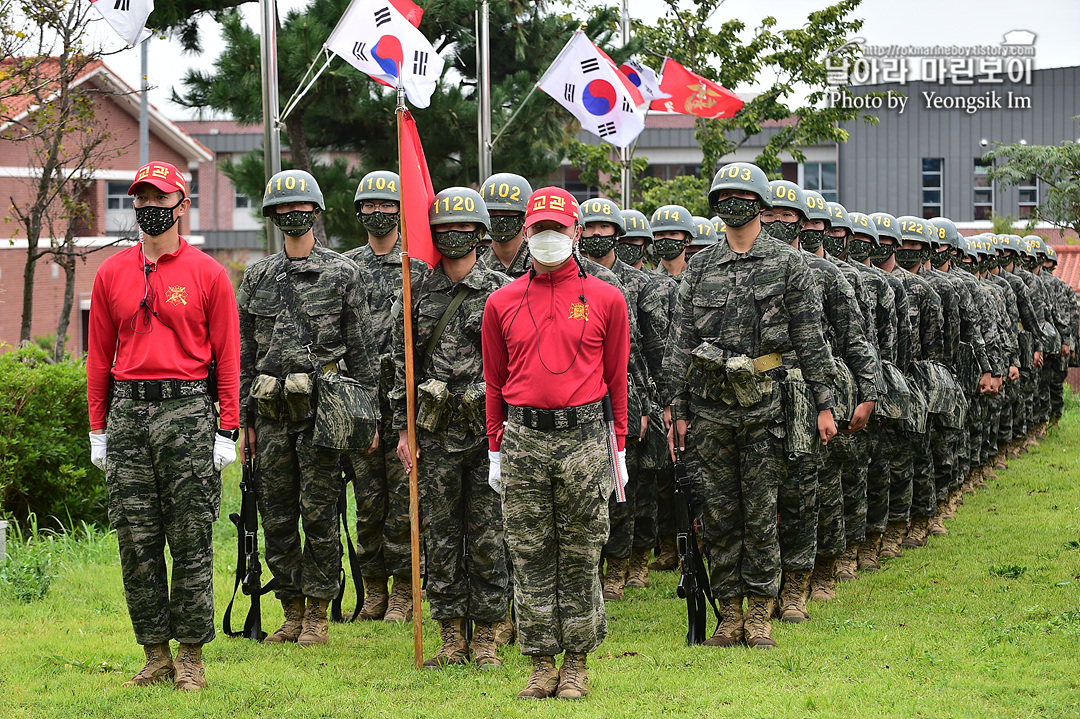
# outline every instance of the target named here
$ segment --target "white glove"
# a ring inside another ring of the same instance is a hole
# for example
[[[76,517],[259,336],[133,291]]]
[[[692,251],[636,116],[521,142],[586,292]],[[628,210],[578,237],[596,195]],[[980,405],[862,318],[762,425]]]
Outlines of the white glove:
[[[488,484],[497,494],[502,495],[504,491],[501,472],[501,452],[493,452],[489,450],[488,453],[489,463]]]
[[[620,484],[624,490],[629,479],[625,456],[625,450],[617,451],[617,467]]]
[[[234,443],[230,438],[215,433],[214,447],[213,452],[213,459],[215,471],[220,472],[227,466],[235,461],[237,457],[235,441]]]
[[[103,471],[105,471],[107,440],[107,433],[98,434],[90,433],[91,461],[94,465]]]

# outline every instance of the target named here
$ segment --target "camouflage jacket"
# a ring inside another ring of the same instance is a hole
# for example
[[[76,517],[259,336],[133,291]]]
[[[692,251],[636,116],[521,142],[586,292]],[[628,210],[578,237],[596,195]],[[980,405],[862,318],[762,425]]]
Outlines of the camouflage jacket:
[[[908,298],[908,316],[911,333],[911,346],[910,361],[929,360],[943,361],[944,353],[944,345],[942,327],[944,323],[941,299],[926,280],[897,266],[891,272],[903,282]],[[908,367],[903,365],[902,370],[907,371]]]
[[[972,345],[982,373],[990,372],[993,377],[1002,376],[1002,370],[1007,368],[1002,357],[1002,342],[999,335],[1003,331],[998,323],[991,320],[992,316],[988,310],[990,299],[987,286],[965,270],[953,267],[950,262],[950,269],[944,274],[958,290],[960,301],[961,341]]]
[[[1075,298],[1075,293],[1070,285],[1054,275],[1048,270],[1044,268],[1037,277],[1044,282],[1050,302],[1053,303],[1056,325],[1064,343],[1075,348],[1075,341],[1078,331],[1078,309]]]
[[[1027,284],[1016,272],[1011,272],[1003,269],[998,276],[1004,279],[1012,288],[1016,298],[1016,305],[1020,323],[1018,330],[1030,332],[1033,339],[1034,351],[1041,351],[1043,346],[1042,333],[1036,313],[1036,305],[1032,298],[1032,293]]]
[[[891,272],[879,269],[893,291],[896,317],[896,352],[894,364],[903,371],[911,361],[914,344],[910,314],[911,301],[908,296],[906,287],[902,279]]]
[[[997,309],[998,322],[993,322],[994,315],[986,308],[983,328],[996,325],[1000,366],[1004,377],[1007,373],[1009,367],[1019,367],[1019,347],[1018,343],[1019,319],[1015,294],[1008,282],[998,275],[988,274],[982,281],[977,280],[980,290],[1000,304]]]
[[[896,300],[886,274],[877,267],[851,263],[862,275],[870,300],[874,307],[874,318],[875,326],[869,336],[881,359],[896,362],[897,325],[896,318]]]
[[[376,255],[370,245],[364,245],[344,253],[345,257],[355,262],[364,274],[367,301],[376,339],[379,356],[388,356],[391,352],[391,338],[394,321],[393,308],[400,296],[402,285],[401,244],[399,239],[390,252],[382,255]],[[411,275],[415,277],[427,270],[427,264],[411,257],[410,266]]]
[[[532,261],[528,248],[528,242],[523,240],[515,256],[509,266],[504,266],[492,250],[489,250],[477,261],[484,267],[504,274],[514,279],[527,273],[531,267]]]
[[[917,276],[926,281],[938,296],[941,302],[943,322],[942,329],[942,361],[955,372],[961,338],[961,315],[960,298],[958,290],[943,272],[931,268],[921,267]]]
[[[641,351],[651,389],[649,394],[655,399],[655,383],[660,376],[666,343],[669,319],[669,292],[664,292],[664,285],[674,285],[673,281],[666,278],[662,280],[616,259],[612,269],[626,289],[634,305],[641,344]]]
[[[1045,351],[1050,344],[1051,338],[1041,331],[1041,323],[1046,322],[1054,323],[1054,311],[1044,284],[1039,279],[1036,275],[1024,269],[1018,269],[1014,272],[1027,286],[1029,290],[1029,297],[1034,315],[1035,325],[1031,330],[1036,338],[1036,351]]]
[[[825,258],[842,272],[844,277],[851,286],[858,305],[859,315],[861,319],[864,336],[868,336],[873,333],[876,322],[876,308],[862,276],[856,269],[847,262],[825,252]]]

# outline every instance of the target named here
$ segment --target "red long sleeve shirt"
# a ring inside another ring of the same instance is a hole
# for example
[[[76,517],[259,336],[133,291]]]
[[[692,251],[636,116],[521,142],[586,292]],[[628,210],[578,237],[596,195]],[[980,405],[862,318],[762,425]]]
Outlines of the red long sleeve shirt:
[[[506,418],[505,404],[543,409],[559,409],[598,402],[610,391],[615,419],[615,429],[620,451],[624,447],[627,430],[627,369],[630,347],[627,303],[618,289],[592,276],[579,277],[577,264],[571,260],[554,272],[521,277],[490,295],[486,303],[482,327],[483,366],[486,385],[486,414],[490,451],[500,451],[502,426]]]
[[[215,359],[221,427],[228,430],[239,426],[239,322],[235,295],[226,270],[219,262],[191,246],[181,237],[178,251],[160,257],[147,274],[141,244],[124,250],[104,261],[95,276],[91,299],[87,361],[88,396],[91,430],[106,428],[110,380],[206,379],[211,358]],[[148,318],[140,305],[144,298],[157,316]]]

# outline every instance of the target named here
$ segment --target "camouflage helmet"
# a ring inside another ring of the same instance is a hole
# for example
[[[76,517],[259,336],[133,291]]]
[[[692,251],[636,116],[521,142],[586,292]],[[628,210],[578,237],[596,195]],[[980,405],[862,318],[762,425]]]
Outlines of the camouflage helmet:
[[[924,243],[929,247],[933,233],[930,223],[925,219],[908,215],[910,216],[901,216],[897,218],[900,229],[900,233],[902,241],[915,241]]]
[[[1048,257],[1047,246],[1040,236],[1034,234],[1025,236],[1022,238],[1030,244],[1036,257],[1044,258]]]
[[[1054,247],[1050,245],[1046,245],[1046,252],[1047,250],[1046,260],[1051,262],[1055,265],[1059,264],[1056,251]]]
[[[765,173],[758,166],[745,162],[734,162],[721,167],[715,176],[711,186],[708,198],[710,208],[716,210],[716,196],[722,190],[738,190],[751,192],[756,195],[764,206],[769,207],[770,190],[769,181]]]
[[[579,206],[579,223],[584,226],[592,222],[606,222],[615,226],[617,236],[625,235],[626,229],[621,210],[617,204],[610,199],[602,198],[594,198],[581,202]]]
[[[695,229],[690,244],[691,246],[700,247],[716,244],[718,240],[712,221],[708,218],[697,216],[693,216],[693,222]]]
[[[443,190],[437,194],[429,210],[429,224],[433,226],[456,223],[478,223],[486,233],[490,228],[490,218],[487,207],[480,195],[475,190],[465,187],[452,187]]]
[[[398,174],[390,171],[378,170],[367,173],[361,180],[354,195],[354,210],[359,213],[362,202],[378,200],[400,202],[400,178]]]
[[[900,230],[899,223],[896,217],[884,212],[876,212],[869,215],[869,217],[875,224],[878,234],[880,244],[881,238],[886,237],[892,238],[898,246],[902,241]]]
[[[625,231],[624,237],[639,237],[651,242],[653,231],[648,219],[644,214],[637,210],[632,209],[622,210],[622,218]]]
[[[959,234],[954,223],[950,219],[943,217],[936,217],[929,220],[933,236],[931,243],[933,247],[947,246],[954,248],[958,248]]]
[[[831,221],[826,202],[822,195],[816,191],[806,190],[803,192],[805,203],[803,214],[807,220],[823,220],[826,224],[826,229],[828,228]]]
[[[526,179],[516,174],[510,173],[498,173],[492,175],[485,180],[479,193],[486,203],[487,210],[499,210],[526,213],[528,198],[532,195],[533,189]]]
[[[965,254],[968,258],[976,262],[980,261],[979,260],[978,246],[981,236],[975,235],[977,236],[965,237],[960,237],[960,243]]]
[[[854,228],[851,222],[849,214],[844,206],[836,202],[826,202],[826,209],[829,216],[829,220],[832,228],[843,228],[847,230],[849,234],[854,232]]]
[[[855,212],[850,212],[848,216],[854,234],[861,234],[870,238],[874,246],[879,246],[879,236],[876,224],[872,219],[863,213]]]
[[[688,238],[692,238],[696,231],[692,215],[688,209],[679,205],[666,205],[658,208],[649,219],[653,234],[664,231],[682,231],[686,233]]]
[[[280,172],[271,177],[265,188],[262,203],[262,215],[268,217],[272,214],[270,208],[277,205],[301,202],[309,202],[314,204],[317,212],[325,209],[325,204],[322,192],[315,178],[308,172],[297,169],[291,169]]]
[[[1033,249],[1027,241],[1017,234],[1008,234],[999,236],[1008,238],[1012,249],[1016,251],[1020,257],[1033,257],[1034,255]]]
[[[995,254],[995,240],[1000,240],[1000,236],[996,236],[991,233],[983,233],[969,238],[969,243],[977,257],[985,258]]]
[[[774,180],[769,183],[770,194],[768,199],[773,209],[783,208],[796,210],[805,218],[805,204],[804,191],[795,183],[785,180]]]

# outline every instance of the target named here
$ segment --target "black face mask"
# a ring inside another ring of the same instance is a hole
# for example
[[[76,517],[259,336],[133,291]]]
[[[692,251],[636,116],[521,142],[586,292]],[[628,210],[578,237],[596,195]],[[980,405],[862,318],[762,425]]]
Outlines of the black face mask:
[[[615,249],[616,255],[619,260],[629,265],[635,265],[642,260],[644,253],[644,245],[623,242],[616,245]]]
[[[458,259],[464,256],[475,247],[481,238],[483,230],[461,231],[455,231],[434,232],[434,243],[437,250],[445,257],[451,259]]]
[[[798,232],[800,247],[808,252],[816,252],[822,245],[825,239],[825,230],[809,230],[803,229]]]
[[[870,255],[871,262],[876,265],[884,264],[894,253],[894,249],[892,245],[881,244],[873,249]]]
[[[756,199],[747,199],[734,196],[729,196],[716,203],[713,208],[716,213],[728,226],[739,227],[746,225],[754,219],[760,211],[760,202]]]
[[[654,241],[654,248],[656,253],[660,258],[670,261],[675,259],[685,250],[685,242],[674,238],[663,238]]]
[[[493,215],[490,217],[491,225],[490,235],[495,242],[505,243],[517,236],[521,231],[524,226],[525,217],[522,213],[517,215]]]
[[[316,215],[315,211],[294,210],[289,212],[281,214],[273,214],[271,217],[275,225],[285,234],[291,237],[300,237],[309,231],[312,227],[314,223]]]
[[[587,237],[583,236],[580,240],[579,245],[582,253],[590,257],[599,258],[608,254],[615,247],[616,239],[616,235],[594,235]]]
[[[941,268],[952,259],[948,250],[942,250],[931,254],[930,260],[931,264],[934,268]]]
[[[184,199],[182,196],[180,201],[172,207],[147,206],[135,208],[136,220],[139,227],[144,235],[154,237],[160,236],[170,229],[180,218],[173,216],[173,211],[181,205]]]
[[[825,249],[832,257],[841,258],[845,253],[846,237],[835,237],[827,234],[824,240]]]
[[[357,213],[358,219],[368,232],[377,237],[382,237],[388,234],[398,226],[400,212],[394,213],[376,212],[368,213]]]
[[[791,244],[799,234],[799,224],[797,221],[793,222],[785,222],[781,220],[776,220],[766,223],[762,223],[763,228],[772,237],[786,244]]]
[[[974,274],[977,272],[977,268],[976,263],[969,259],[965,259],[960,263],[962,268],[970,273]]]
[[[871,256],[875,248],[871,241],[855,239],[849,239],[847,245],[847,254],[849,259],[858,262],[862,262]]]
[[[923,262],[923,249],[909,249],[901,248],[895,250],[896,263],[905,270],[909,270],[916,267]]]

